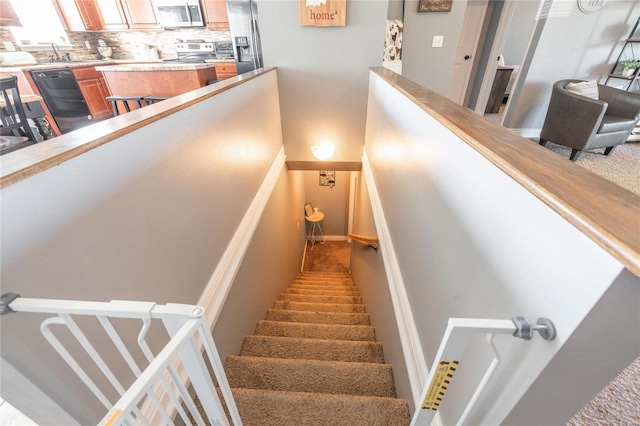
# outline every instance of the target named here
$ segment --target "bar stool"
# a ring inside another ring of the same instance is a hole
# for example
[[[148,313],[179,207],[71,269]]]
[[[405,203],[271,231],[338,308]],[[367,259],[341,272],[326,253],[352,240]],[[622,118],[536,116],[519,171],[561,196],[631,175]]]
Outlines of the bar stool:
[[[147,96],[144,96],[143,100],[145,101],[147,105],[151,105],[151,104],[165,100],[171,96],[168,95],[151,95]]]
[[[307,220],[310,224],[309,230],[307,238],[311,243],[311,249],[312,251],[317,238],[321,245],[325,242],[323,231],[320,222],[324,219],[324,215],[321,211],[315,210],[311,215],[305,216],[305,220]],[[316,235],[316,232],[319,232],[319,235]]]
[[[129,102],[133,102],[138,107],[136,108],[141,108],[147,104],[144,98],[149,95],[142,96],[120,95],[114,95],[106,97],[106,100],[110,101],[112,105],[113,111],[113,116],[119,116],[121,109],[118,108],[118,102],[120,102],[125,111],[130,113],[131,109]]]

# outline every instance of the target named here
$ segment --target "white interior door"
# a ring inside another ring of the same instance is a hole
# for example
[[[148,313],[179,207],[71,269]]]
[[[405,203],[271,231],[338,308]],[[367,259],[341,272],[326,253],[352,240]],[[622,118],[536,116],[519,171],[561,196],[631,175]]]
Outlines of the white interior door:
[[[454,66],[448,92],[447,97],[457,103],[463,105],[472,70],[473,60],[475,57],[482,28],[488,4],[487,0],[469,0],[467,4],[460,37],[459,38]]]

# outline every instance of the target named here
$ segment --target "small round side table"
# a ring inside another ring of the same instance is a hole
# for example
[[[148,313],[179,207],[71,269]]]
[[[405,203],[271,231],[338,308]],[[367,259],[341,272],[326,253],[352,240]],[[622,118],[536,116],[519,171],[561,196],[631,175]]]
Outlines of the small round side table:
[[[307,238],[311,243],[311,248],[312,250],[314,245],[317,239],[323,245],[325,241],[324,236],[320,222],[324,219],[324,214],[320,211],[315,211],[314,213],[308,216],[305,216],[305,218],[310,224],[309,232],[308,233]],[[320,235],[315,235],[317,231]]]

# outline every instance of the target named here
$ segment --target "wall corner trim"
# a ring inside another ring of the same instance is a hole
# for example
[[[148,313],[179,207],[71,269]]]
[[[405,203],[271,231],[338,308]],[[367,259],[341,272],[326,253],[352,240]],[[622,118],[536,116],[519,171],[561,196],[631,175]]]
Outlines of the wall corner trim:
[[[210,329],[213,329],[222,309],[245,254],[249,246],[271,194],[285,165],[286,156],[284,152],[284,145],[282,145],[249,207],[239,225],[212,275],[197,304],[203,307]]]
[[[379,247],[382,254],[400,338],[414,403],[417,410],[421,407],[421,398],[429,373],[427,364],[425,360],[410,304],[405,288],[402,276],[380,200],[369,160],[365,147],[362,158],[362,170],[366,180],[377,232],[380,243]]]

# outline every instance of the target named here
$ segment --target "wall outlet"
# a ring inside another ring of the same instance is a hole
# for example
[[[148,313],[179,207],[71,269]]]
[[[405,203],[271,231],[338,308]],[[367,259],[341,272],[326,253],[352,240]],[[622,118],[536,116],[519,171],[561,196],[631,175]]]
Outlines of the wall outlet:
[[[85,47],[90,50],[91,49],[91,45],[89,41],[85,41],[84,44],[85,42]]]
[[[432,47],[436,48],[443,47],[443,42],[444,36],[433,36]]]

